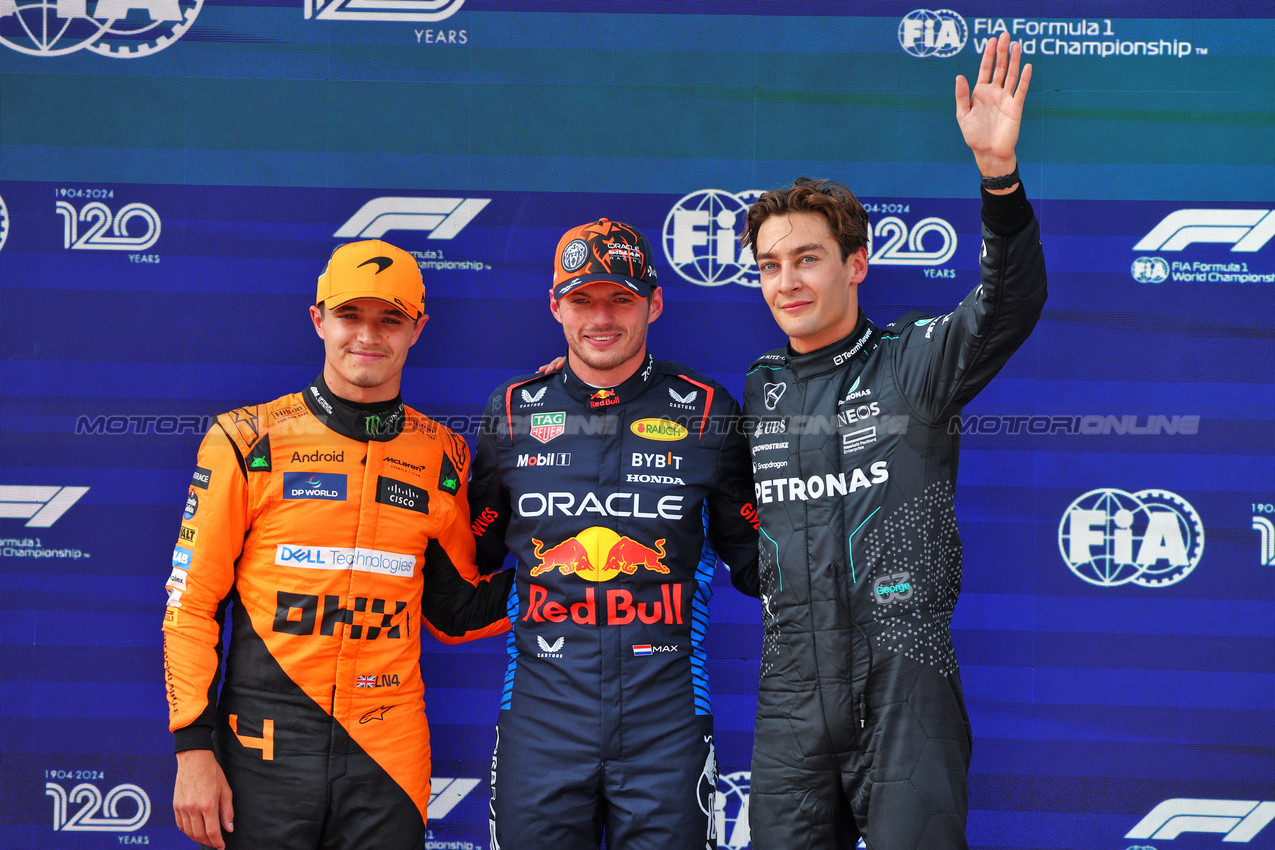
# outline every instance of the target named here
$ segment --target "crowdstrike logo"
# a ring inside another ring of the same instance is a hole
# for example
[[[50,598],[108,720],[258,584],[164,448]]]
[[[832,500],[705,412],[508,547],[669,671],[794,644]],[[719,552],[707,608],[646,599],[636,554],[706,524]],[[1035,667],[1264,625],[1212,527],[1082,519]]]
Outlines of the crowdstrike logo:
[[[1275,817],[1275,801],[1263,801],[1174,798],[1162,801],[1124,836],[1128,839],[1145,839],[1174,840],[1184,833],[1225,833],[1221,841],[1227,843],[1250,843]]]
[[[1131,493],[1111,488],[1091,490],[1076,499],[1066,510],[1060,523],[1058,540],[1062,557],[1076,576],[1095,586],[1112,587],[1130,583],[1149,588],[1164,587],[1182,581],[1199,563],[1204,549],[1205,531],[1199,514],[1183,497],[1167,491],[1151,489]]]
[[[464,0],[305,0],[304,15],[306,19],[369,21],[434,22],[451,17],[463,6]]]
[[[1231,244],[1231,252],[1258,252],[1275,236],[1275,210],[1263,209],[1182,209],[1169,214],[1147,233],[1134,247],[1134,251],[1156,251],[1175,252],[1184,250],[1195,243]]]
[[[0,0],[0,43],[23,54],[46,57],[62,56],[84,49],[112,58],[138,58],[158,52],[178,40],[194,24],[204,0],[60,0]]]
[[[385,196],[376,198],[366,203],[333,234],[335,238],[346,240],[361,239],[379,239],[390,230],[412,230],[426,232],[430,239],[451,240],[489,204],[491,199],[481,198],[454,198]]]
[[[50,527],[78,501],[91,488],[87,487],[30,486],[0,485],[0,518],[27,519],[25,527],[44,528]]]
[[[930,10],[918,9],[909,13],[901,20],[898,30],[899,44],[906,53],[917,58],[949,58],[958,54],[965,46],[969,33],[968,26],[961,15],[951,9]]]

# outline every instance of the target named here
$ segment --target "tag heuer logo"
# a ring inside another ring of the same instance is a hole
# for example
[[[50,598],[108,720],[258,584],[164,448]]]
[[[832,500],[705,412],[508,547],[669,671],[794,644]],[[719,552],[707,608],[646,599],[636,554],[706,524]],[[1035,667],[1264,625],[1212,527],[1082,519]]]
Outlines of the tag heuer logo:
[[[565,429],[565,411],[532,414],[530,432],[531,436],[542,443],[546,443],[564,433]]]

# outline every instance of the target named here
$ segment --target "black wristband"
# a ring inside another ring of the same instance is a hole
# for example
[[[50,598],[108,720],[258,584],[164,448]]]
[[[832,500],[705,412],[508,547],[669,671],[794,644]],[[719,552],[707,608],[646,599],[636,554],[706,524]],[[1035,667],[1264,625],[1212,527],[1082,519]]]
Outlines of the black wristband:
[[[1007,175],[996,177],[983,177],[981,181],[982,188],[990,190],[997,190],[1008,189],[1020,182],[1020,178],[1018,169],[1016,165],[1013,171]]]

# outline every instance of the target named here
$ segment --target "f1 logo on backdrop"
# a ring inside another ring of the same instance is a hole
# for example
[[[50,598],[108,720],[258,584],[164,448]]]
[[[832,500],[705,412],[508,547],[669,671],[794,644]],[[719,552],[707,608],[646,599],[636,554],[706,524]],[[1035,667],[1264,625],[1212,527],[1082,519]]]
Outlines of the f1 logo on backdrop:
[[[1258,252],[1275,236],[1275,210],[1259,209],[1182,209],[1169,214],[1161,221],[1134,246],[1135,251],[1181,251],[1196,243],[1211,243],[1230,244],[1232,252]]]
[[[452,16],[462,7],[464,0],[305,0],[305,19],[373,21],[429,22],[442,20]]]
[[[83,487],[0,485],[0,518],[28,519],[26,527],[46,528],[51,526],[77,502],[91,488]]]
[[[333,234],[336,239],[379,239],[390,230],[413,230],[426,232],[429,239],[452,239],[491,202],[488,198],[377,197],[366,203]]]
[[[56,212],[63,218],[63,244],[66,249],[83,250],[142,251],[151,247],[158,241],[162,228],[161,219],[153,207],[143,203],[130,203],[113,212],[103,201],[93,201],[84,205],[78,212],[69,201],[56,201]],[[143,221],[144,231],[129,235],[130,225],[135,231],[142,229],[130,224],[135,218]],[[81,233],[80,223],[89,223]]]
[[[662,235],[665,257],[672,267],[685,280],[701,286],[718,286],[733,283],[755,288],[760,286],[760,272],[752,252],[737,242],[745,228],[748,209],[763,194],[759,189],[733,193],[718,189],[706,189],[690,193],[679,200],[666,216]],[[951,224],[941,218],[927,217],[910,226],[901,218],[889,215],[877,221],[869,234],[868,257],[870,265],[939,266],[950,260],[957,248],[957,235]],[[922,242],[928,240],[930,244],[928,251]],[[935,243],[936,236],[943,241]]]
[[[1117,489],[1105,488],[1090,491],[1079,497],[1066,509],[1060,522],[1058,540],[1063,559],[1076,576],[1095,586],[1112,587],[1130,583],[1149,588],[1164,587],[1181,581],[1198,565],[1204,549],[1205,531],[1199,515],[1186,499],[1168,491],[1151,489],[1130,493]]]
[[[66,55],[85,48],[105,57],[138,58],[157,52],[175,42],[193,25],[204,0],[0,0],[0,43],[16,51],[30,55],[48,57]]]
[[[1261,801],[1175,798],[1162,801],[1125,835],[1125,839],[1146,839],[1175,840],[1183,833],[1226,833],[1220,841],[1228,843],[1248,843],[1275,818],[1275,801]]]

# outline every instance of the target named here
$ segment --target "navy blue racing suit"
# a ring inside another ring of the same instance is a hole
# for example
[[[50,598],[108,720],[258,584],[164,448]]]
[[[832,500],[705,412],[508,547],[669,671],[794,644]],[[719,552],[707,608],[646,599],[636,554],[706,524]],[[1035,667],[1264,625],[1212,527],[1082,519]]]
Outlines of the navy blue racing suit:
[[[563,850],[597,847],[605,833],[608,850],[700,850],[716,846],[713,807],[717,773],[704,641],[717,554],[728,564],[735,587],[756,597],[758,549],[747,442],[738,428],[739,407],[721,385],[678,364],[648,356],[641,369],[625,382],[607,390],[588,386],[570,371],[513,379],[489,398],[469,492],[479,563],[487,572],[499,566],[508,550],[517,558],[515,585],[509,600],[509,656],[492,767],[492,850]]]
[[[881,329],[862,315],[849,337],[811,353],[777,350],[760,357],[748,374],[745,396],[760,520],[764,637],[750,794],[750,823],[755,850],[818,850],[853,847],[861,835],[872,850],[945,850],[965,847],[970,730],[950,634],[951,618],[960,588],[962,553],[953,504],[960,435],[949,422],[989,382],[1031,333],[1046,300],[1046,278],[1037,222],[1021,188],[1003,197],[984,193],[981,284],[950,313],[939,317],[910,313]]]

